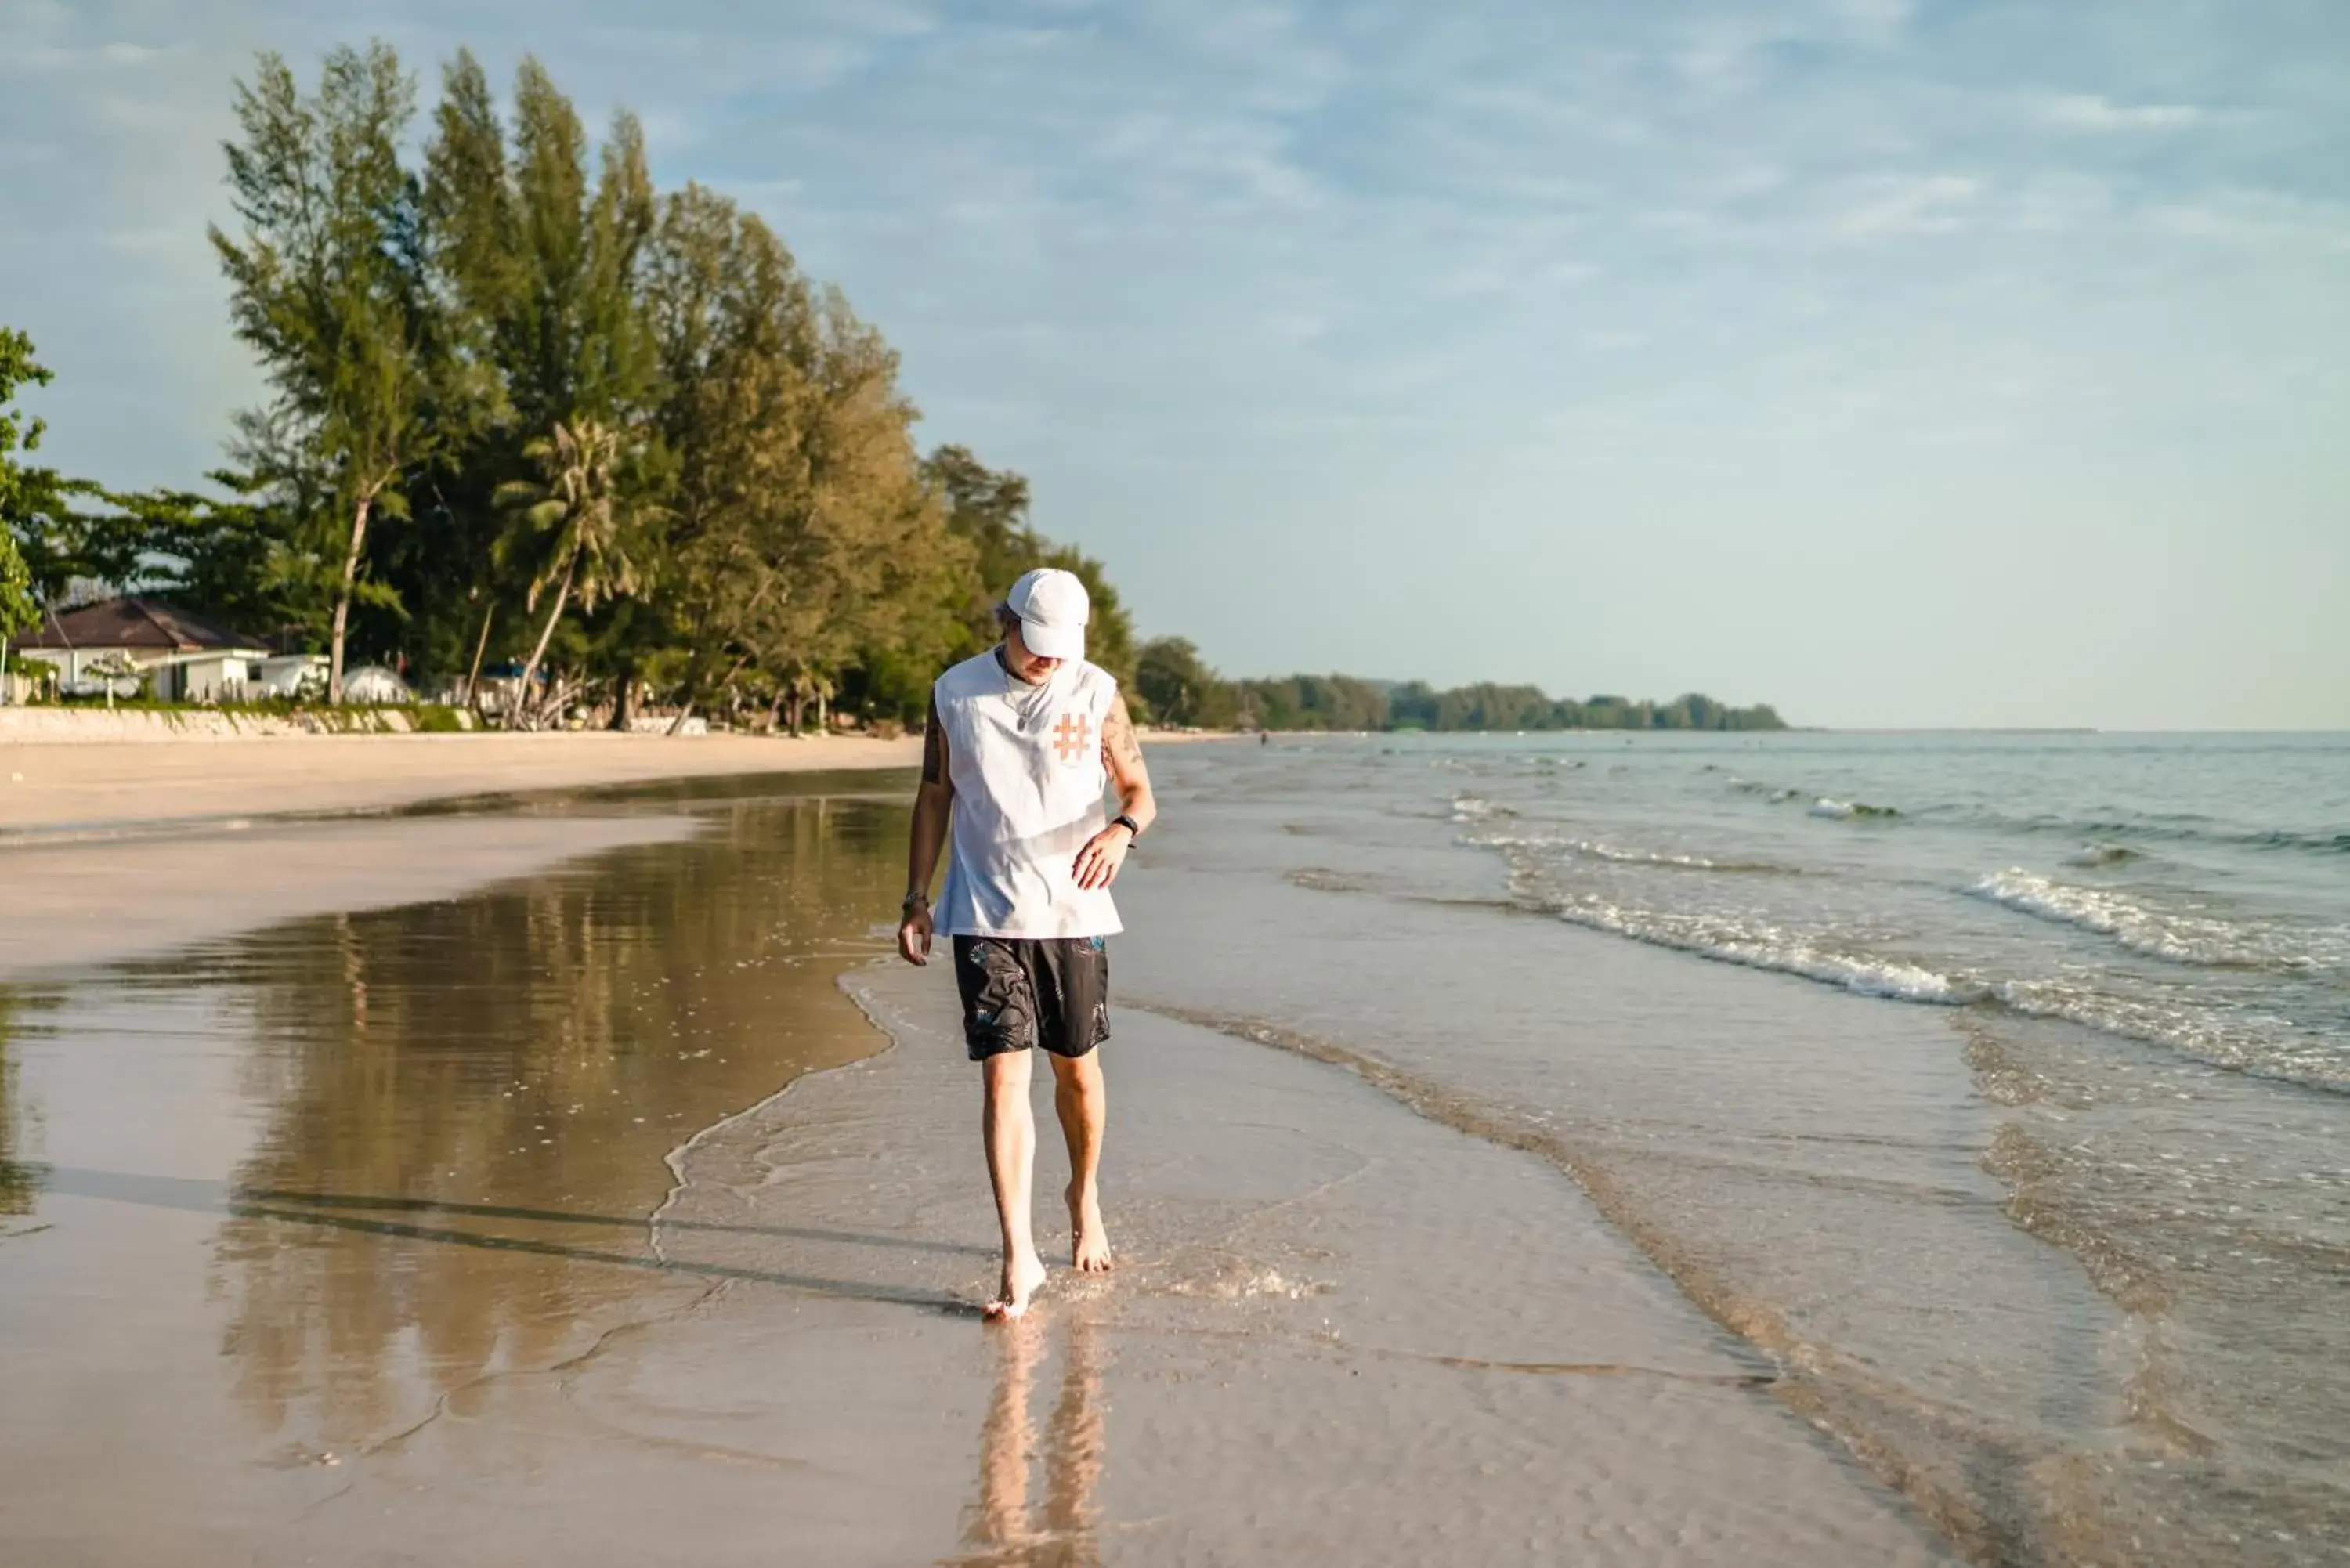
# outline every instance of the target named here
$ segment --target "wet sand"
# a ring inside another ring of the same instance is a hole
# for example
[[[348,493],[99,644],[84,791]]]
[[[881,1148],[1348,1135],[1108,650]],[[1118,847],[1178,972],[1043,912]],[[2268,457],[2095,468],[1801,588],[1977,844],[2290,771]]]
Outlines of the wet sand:
[[[357,822],[260,822],[201,833],[0,847],[0,876],[6,877],[11,910],[0,918],[0,981],[74,966],[120,962],[306,915],[346,913],[446,898],[608,847],[675,839],[691,832],[691,822],[678,816],[519,817],[502,815]]]
[[[10,1422],[0,1422],[0,1534],[11,1561],[136,1563],[627,1561],[1025,1563],[1513,1561],[1608,1563],[1928,1563],[1947,1559],[1899,1502],[1771,1395],[1777,1368],[1705,1321],[1550,1165],[1422,1119],[1343,1071],[1131,1008],[1118,1013],[1108,1198],[1124,1269],[1101,1282],[1057,1271],[1035,1314],[1010,1332],[980,1324],[994,1242],[950,973],[878,963],[902,863],[905,808],[868,782],[812,778],[474,815],[258,824],[239,832],[8,848],[16,910],[0,930],[0,1345]],[[1039,1081],[1041,1235],[1066,1169]]]
[[[1116,1143],[1106,1188],[1125,1268],[1103,1282],[1057,1273],[1024,1324],[990,1331],[972,1311],[992,1283],[992,1228],[948,971],[876,967],[902,857],[902,805],[810,793],[695,802],[691,820],[639,799],[627,817],[472,816],[261,826],[225,839],[11,851],[11,865],[122,854],[98,886],[161,877],[160,851],[187,852],[181,941],[241,919],[281,921],[95,974],[46,968],[0,995],[0,1496],[11,1559],[97,1563],[645,1562],[1255,1562],[1928,1563],[1946,1560],[1892,1497],[1770,1395],[1776,1368],[1711,1325],[1548,1165],[1414,1116],[1344,1071],[1128,1009],[1111,1044]],[[272,909],[202,898],[209,875],[244,867],[286,896]],[[1040,1084],[1042,1231],[1064,1167]]]
[[[691,1306],[711,1280],[664,1266],[644,1224],[671,1183],[665,1155],[800,1074],[869,1054],[881,1042],[833,981],[840,964],[879,950],[865,932],[902,874],[903,806],[825,794],[813,776],[795,797],[703,800],[624,818],[489,816],[292,826],[307,857],[256,827],[251,873],[296,907],[354,903],[99,970],[46,971],[0,987],[0,1538],[12,1563],[413,1562],[406,1532],[343,1521],[332,1546],[297,1543],[298,1521],[424,1420],[463,1421],[477,1391],[557,1368],[615,1333]],[[472,1561],[529,1561],[565,1499],[619,1496],[636,1461],[625,1443],[593,1462],[504,1492],[504,1539]],[[529,873],[460,893],[463,870],[415,867],[462,845],[472,866]],[[100,851],[177,852],[191,846],[150,842],[10,852],[74,865]],[[630,1560],[662,1559],[677,1542],[637,1534]],[[549,1455],[520,1433],[510,1456],[527,1469]],[[573,1560],[613,1561],[587,1540]]]
[[[787,1314],[756,1290],[732,1283],[699,1311],[694,1331],[618,1345],[570,1385],[567,1398],[595,1417],[763,1458],[777,1515],[818,1561],[1787,1563],[1945,1562],[1894,1499],[1768,1396],[1776,1370],[1710,1325],[1552,1168],[1413,1116],[1351,1075],[1161,1016],[1125,1010],[1110,1046],[1117,1154],[1104,1184],[1122,1268],[1099,1281],[1058,1267],[1029,1320],[1000,1333],[977,1329],[972,1308],[992,1288],[992,1218],[970,1147],[972,1096],[948,976],[887,966],[856,971],[847,983],[899,1048],[799,1085],[690,1150],[660,1226],[671,1254],[723,1266],[754,1262],[810,1283]],[[1066,1238],[1050,1217],[1066,1170],[1040,1091],[1042,1236]]]

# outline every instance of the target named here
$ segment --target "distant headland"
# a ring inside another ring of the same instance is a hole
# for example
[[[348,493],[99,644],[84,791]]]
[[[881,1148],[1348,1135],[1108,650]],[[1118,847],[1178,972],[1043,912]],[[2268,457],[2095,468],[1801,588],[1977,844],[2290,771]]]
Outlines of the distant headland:
[[[1204,663],[1193,644],[1178,637],[1146,641],[1136,652],[1133,684],[1159,722],[1176,726],[1331,732],[1388,731],[1502,732],[1570,730],[1740,732],[1783,731],[1790,727],[1768,703],[1738,708],[1694,691],[1664,702],[1602,694],[1581,700],[1552,697],[1534,685],[1481,682],[1438,691],[1424,680],[1384,681],[1336,674],[1228,680]]]

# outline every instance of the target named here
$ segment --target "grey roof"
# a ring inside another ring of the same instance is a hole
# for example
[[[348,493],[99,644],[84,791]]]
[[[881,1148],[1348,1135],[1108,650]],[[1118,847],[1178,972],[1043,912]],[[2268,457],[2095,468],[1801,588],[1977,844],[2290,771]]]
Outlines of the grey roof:
[[[267,642],[216,626],[161,601],[126,596],[64,612],[47,611],[38,628],[14,639],[17,648],[67,649],[133,649],[196,652],[209,649],[265,649]]]

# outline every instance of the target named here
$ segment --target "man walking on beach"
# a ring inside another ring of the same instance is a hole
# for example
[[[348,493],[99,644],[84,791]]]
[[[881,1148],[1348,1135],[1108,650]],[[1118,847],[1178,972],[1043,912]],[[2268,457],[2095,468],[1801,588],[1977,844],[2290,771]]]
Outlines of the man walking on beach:
[[[1002,1291],[985,1310],[992,1321],[1021,1317],[1046,1272],[1033,1242],[1030,1209],[1035,1132],[1029,1097],[1033,1046],[1048,1052],[1055,1079],[1055,1106],[1070,1156],[1073,1266],[1083,1272],[1107,1272],[1112,1262],[1096,1183],[1107,1103],[1097,1046],[1108,1036],[1107,938],[1122,929],[1109,890],[1132,844],[1156,818],[1155,801],[1126,705],[1113,677],[1083,659],[1089,600],[1081,580],[1067,571],[1040,568],[1021,576],[996,609],[1002,642],[945,672],[933,685],[898,943],[908,962],[927,963],[934,932],[951,937],[969,1056],[983,1067],[984,1148],[1003,1240]],[[954,850],[935,918],[927,894],[951,826]],[[1105,820],[1105,784],[1117,786],[1120,814]]]

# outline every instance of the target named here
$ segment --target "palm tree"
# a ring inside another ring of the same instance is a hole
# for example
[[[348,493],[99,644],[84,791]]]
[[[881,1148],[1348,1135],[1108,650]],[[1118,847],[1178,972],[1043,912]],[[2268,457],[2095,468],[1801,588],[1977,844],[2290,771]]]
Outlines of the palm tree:
[[[533,611],[547,588],[555,589],[552,607],[524,670],[515,713],[523,712],[553,632],[574,595],[589,614],[603,600],[637,592],[639,572],[630,556],[639,528],[659,510],[639,498],[619,493],[624,434],[590,418],[555,423],[551,436],[531,441],[524,453],[541,471],[539,479],[510,482],[498,487],[494,499],[500,508],[517,513],[518,525],[497,542],[497,556],[503,565],[519,551],[533,550],[538,556],[526,596],[526,610]],[[534,548],[551,535],[551,543]]]

